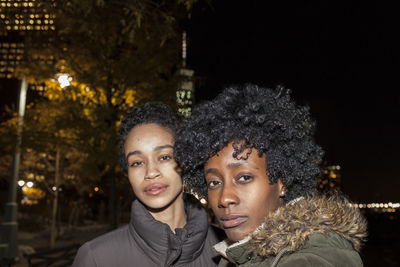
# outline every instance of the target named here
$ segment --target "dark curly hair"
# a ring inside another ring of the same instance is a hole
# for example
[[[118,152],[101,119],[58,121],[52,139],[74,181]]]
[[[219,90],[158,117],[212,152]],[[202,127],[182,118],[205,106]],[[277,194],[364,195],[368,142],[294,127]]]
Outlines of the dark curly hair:
[[[148,103],[134,107],[132,111],[122,120],[119,131],[120,140],[119,153],[119,159],[120,165],[124,172],[127,172],[127,160],[126,160],[124,147],[126,139],[130,131],[137,125],[153,123],[157,124],[171,131],[174,137],[179,126],[180,122],[175,112],[173,112],[169,106],[161,102],[150,102]]]
[[[233,141],[234,151],[232,156],[236,158],[247,148],[257,150],[260,156],[264,153],[266,154],[267,168],[266,170],[271,183],[276,183],[279,178],[288,190],[284,200],[289,201],[298,197],[315,193],[316,179],[320,172],[319,164],[323,155],[323,151],[315,142],[313,137],[315,124],[310,115],[309,108],[296,105],[290,97],[290,90],[279,87],[275,89],[261,88],[255,85],[247,85],[242,88],[233,87],[226,89],[213,100],[202,104],[194,108],[192,115],[183,128],[178,131],[175,142],[175,157],[183,171],[184,182],[196,192],[204,196],[208,195],[204,175],[204,165],[208,159],[224,148],[227,144]]]

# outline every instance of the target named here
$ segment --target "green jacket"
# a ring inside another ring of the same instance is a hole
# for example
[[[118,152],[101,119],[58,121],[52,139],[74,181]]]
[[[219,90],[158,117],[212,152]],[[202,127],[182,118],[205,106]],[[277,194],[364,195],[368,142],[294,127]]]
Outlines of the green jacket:
[[[224,267],[233,266],[305,266],[364,266],[358,252],[366,236],[366,221],[357,208],[350,205],[346,200],[335,197],[330,198],[319,196],[303,199],[295,203],[281,207],[276,211],[268,216],[262,225],[246,239],[228,246],[225,240],[214,247],[223,257],[218,265]]]

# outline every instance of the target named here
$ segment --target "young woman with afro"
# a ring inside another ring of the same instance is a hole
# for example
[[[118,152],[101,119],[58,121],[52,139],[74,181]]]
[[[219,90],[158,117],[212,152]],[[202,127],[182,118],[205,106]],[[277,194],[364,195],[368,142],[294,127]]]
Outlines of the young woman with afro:
[[[315,191],[317,178],[320,173],[319,165],[324,152],[315,142],[313,137],[315,124],[311,118],[308,107],[297,106],[290,97],[290,92],[282,88],[272,89],[261,88],[254,85],[248,85],[241,88],[227,88],[213,100],[200,105],[193,110],[193,114],[183,129],[178,132],[175,144],[175,157],[183,171],[185,183],[200,194],[208,196],[208,203],[220,225],[225,231],[227,239],[213,247],[223,256],[218,266],[310,266],[363,266],[358,252],[366,235],[366,223],[358,209],[354,207],[343,197],[337,195],[332,197],[318,195]]]
[[[219,241],[216,234],[208,224],[207,213],[196,198],[190,195],[183,194],[180,170],[173,156],[175,136],[179,123],[175,113],[164,103],[147,103],[133,109],[123,120],[120,127],[120,159],[121,167],[126,172],[136,198],[132,203],[130,223],[84,244],[79,250],[74,260],[73,267],[105,266],[104,267],[116,266],[120,267],[127,266],[149,267],[156,266],[217,266],[219,256],[211,247]]]

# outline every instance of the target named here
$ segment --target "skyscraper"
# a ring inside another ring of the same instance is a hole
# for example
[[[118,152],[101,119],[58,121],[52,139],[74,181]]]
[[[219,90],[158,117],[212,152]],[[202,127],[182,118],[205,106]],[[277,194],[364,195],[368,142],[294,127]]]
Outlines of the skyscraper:
[[[49,13],[43,5],[42,6],[43,1],[27,0],[0,0],[0,79],[10,79],[15,78],[13,74],[17,65],[21,62],[24,54],[24,39],[29,34],[40,34],[45,35],[46,32],[55,30],[54,21],[55,15]],[[48,3],[54,5],[54,1],[48,1]]]
[[[194,71],[190,69],[186,68],[187,48],[187,35],[186,31],[183,31],[182,38],[182,68],[178,69],[178,74],[180,81],[176,93],[176,100],[178,112],[185,117],[189,117],[191,114],[191,110],[194,103],[194,89],[195,91],[193,79]]]

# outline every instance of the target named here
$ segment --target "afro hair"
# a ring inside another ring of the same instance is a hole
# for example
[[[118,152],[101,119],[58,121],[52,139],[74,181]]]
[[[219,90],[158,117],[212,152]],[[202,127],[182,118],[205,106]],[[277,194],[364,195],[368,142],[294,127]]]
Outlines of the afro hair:
[[[119,153],[119,159],[120,165],[124,172],[127,172],[127,161],[125,156],[125,152],[124,148],[125,142],[130,131],[136,126],[143,124],[147,124],[154,123],[159,125],[167,129],[175,136],[177,130],[179,126],[179,119],[169,106],[161,102],[151,102],[135,107],[133,109],[122,121],[120,127],[119,134],[120,138]]]
[[[242,88],[234,87],[226,89],[213,100],[202,104],[194,108],[191,118],[187,120],[185,126],[178,131],[175,142],[175,157],[183,171],[183,177],[186,185],[199,194],[205,196],[207,195],[207,187],[204,176],[204,166],[208,159],[224,148],[229,142],[234,142],[234,152],[232,156],[236,158],[246,148],[258,150],[259,155],[266,154],[266,171],[271,183],[276,183],[279,178],[288,190],[283,200],[289,201],[300,196],[311,195],[315,192],[316,179],[320,172],[319,164],[323,156],[323,152],[313,139],[315,124],[310,115],[309,108],[296,105],[290,97],[290,91],[281,87],[274,89],[261,88],[255,85],[247,85]]]

